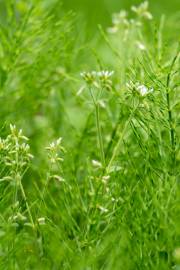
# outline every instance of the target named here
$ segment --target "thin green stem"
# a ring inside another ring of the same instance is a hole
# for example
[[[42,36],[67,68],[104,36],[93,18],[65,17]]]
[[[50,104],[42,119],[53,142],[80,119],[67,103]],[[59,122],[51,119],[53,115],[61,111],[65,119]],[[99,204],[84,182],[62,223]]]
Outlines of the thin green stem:
[[[32,216],[31,211],[29,205],[27,201],[27,199],[23,186],[21,182],[21,181],[20,179],[19,184],[23,198],[25,202],[29,217],[33,228],[35,228],[34,222]]]
[[[166,99],[167,103],[168,115],[168,120],[170,128],[170,137],[171,143],[172,155],[172,159],[174,165],[175,157],[175,131],[173,121],[172,111],[171,108],[170,101],[169,88],[167,88],[166,91]]]
[[[96,116],[96,123],[98,136],[100,151],[101,157],[101,161],[103,165],[104,168],[105,166],[105,157],[103,143],[101,130],[100,123],[99,107],[99,104],[96,104],[95,108]]]
[[[176,61],[179,55],[179,50],[178,52],[173,59],[170,68],[170,70],[167,76],[166,87],[166,98],[168,114],[168,119],[170,130],[171,149],[172,155],[172,161],[174,167],[176,156],[175,158],[176,143],[175,132],[173,116],[171,105],[170,94],[170,86],[172,71]]]
[[[110,170],[113,162],[115,158],[116,157],[120,147],[121,143],[123,139],[128,126],[129,126],[130,123],[139,105],[139,103],[133,110],[130,115],[128,119],[120,136],[119,137],[119,138],[116,145],[115,146],[110,160],[107,166],[106,171],[108,174]],[[117,133],[120,133],[121,131],[121,127],[119,124],[118,131]]]
[[[102,163],[104,169],[105,167],[105,163],[106,165],[105,158],[103,143],[101,128],[100,123],[99,104],[98,101],[97,102],[92,92],[91,88],[90,87],[90,92],[93,102],[95,109],[96,126],[97,130],[98,141],[100,150],[101,161]]]

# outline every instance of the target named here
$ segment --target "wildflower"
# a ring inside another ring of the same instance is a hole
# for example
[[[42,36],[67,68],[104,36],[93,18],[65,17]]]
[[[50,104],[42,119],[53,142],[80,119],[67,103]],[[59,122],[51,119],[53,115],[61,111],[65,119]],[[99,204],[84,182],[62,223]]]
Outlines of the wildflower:
[[[22,129],[18,130],[16,126],[17,125],[14,125],[10,124],[10,128],[11,134],[10,133],[9,138],[10,136],[17,139],[22,139],[26,141],[28,141],[28,138],[27,137],[23,135]]]
[[[52,164],[56,164],[58,162],[62,162],[63,160],[63,158],[59,156],[59,152],[65,152],[65,150],[63,146],[62,145],[62,139],[61,137],[55,141],[51,143],[50,144],[47,148],[46,146],[46,150],[48,150],[48,155],[49,159]]]
[[[98,209],[103,213],[107,213],[109,210],[106,208],[102,206],[98,206]]]
[[[124,23],[127,18],[128,13],[127,12],[126,10],[122,10],[118,13],[114,13],[113,16],[112,21],[114,25],[117,25],[121,23]]]
[[[81,76],[89,86],[95,85],[94,86],[97,88],[104,88],[108,90],[110,90],[112,87],[112,82],[110,78],[113,75],[114,71],[111,71],[103,70],[99,72],[94,71],[90,72],[84,72],[80,73]],[[84,89],[84,87],[78,91],[78,96]]]
[[[64,149],[61,144],[62,140],[61,136],[60,138],[59,138],[55,141],[54,141],[51,143],[50,144],[47,148],[46,146],[46,149],[52,151],[57,151],[55,150],[59,149],[63,151],[64,151]]]
[[[139,21],[134,19],[130,19],[129,21],[131,26],[137,27],[141,27],[142,25],[143,24]]]
[[[114,33],[118,32],[118,30],[122,27],[129,27],[129,22],[127,18],[127,14],[128,15],[126,11],[124,10],[122,10],[118,13],[114,13],[112,17],[112,22],[113,26],[108,28],[107,31],[110,33]]]
[[[23,215],[19,212],[17,214],[9,217],[9,221],[13,222],[14,224],[14,222],[18,224],[19,226],[20,223],[24,223],[27,219],[27,217]]]
[[[146,1],[142,3],[138,6],[132,6],[131,9],[134,13],[135,12],[140,18],[144,18],[150,20],[154,17],[152,15],[148,10],[149,5],[148,1]]]
[[[53,178],[58,181],[61,182],[65,182],[65,179],[58,175],[52,175],[51,178]]]
[[[92,165],[97,168],[102,168],[102,164],[98,161],[96,160],[92,160]]]
[[[140,96],[144,97],[149,94],[153,92],[154,90],[153,88],[149,88],[143,84],[138,83],[140,82],[135,82],[135,83],[131,81],[130,81],[125,85],[132,91],[134,91],[140,95]]]
[[[122,170],[122,167],[117,165],[114,165],[110,167],[108,171],[110,173],[118,172],[118,171]]]
[[[45,225],[46,223],[45,222],[45,218],[43,217],[39,217],[41,218],[37,218],[39,219],[37,220],[39,225]]]
[[[28,138],[23,135],[22,130],[22,129],[18,130],[15,125],[10,124],[10,129],[11,133],[4,139],[0,139],[0,151],[3,151],[3,156],[2,154],[1,160],[5,166],[11,167],[11,171],[10,175],[3,175],[1,181],[10,180],[14,180],[16,174],[16,180],[17,178],[17,167],[20,174],[23,173],[23,172],[25,168],[33,157],[30,152],[30,148],[28,144],[27,143]]]
[[[137,85],[137,90],[141,96],[146,96],[148,94],[153,92],[153,88],[149,89],[144,85],[139,85],[138,87]]]
[[[97,73],[97,75],[98,75],[100,79],[106,80],[110,78],[114,73],[114,71],[109,71],[105,70],[107,71],[104,70]]]
[[[91,85],[95,83],[96,81],[96,77],[97,73],[94,71],[90,72],[81,72],[80,75],[88,85]]]
[[[100,81],[101,86],[107,90],[111,90],[112,86],[112,82],[110,78],[111,78],[114,73],[114,71],[108,71],[103,70],[97,73],[97,74]]]
[[[139,41],[136,41],[136,45],[139,49],[143,51],[147,49],[146,48],[144,44]]]
[[[110,178],[110,176],[108,175],[104,175],[102,178],[102,182],[105,184],[107,184],[107,183]]]

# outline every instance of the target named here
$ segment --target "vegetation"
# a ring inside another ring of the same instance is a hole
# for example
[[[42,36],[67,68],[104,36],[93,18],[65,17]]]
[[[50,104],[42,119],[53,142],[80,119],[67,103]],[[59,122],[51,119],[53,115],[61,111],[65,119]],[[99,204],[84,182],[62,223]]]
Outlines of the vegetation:
[[[115,1],[111,4],[116,13],[101,22],[96,20],[91,24],[90,16],[83,12],[81,1],[77,1],[82,12],[78,12],[78,6],[69,8],[69,2],[51,1],[20,1],[2,0],[0,4],[0,176],[0,270],[32,269],[77,269],[88,270],[151,269],[155,270],[180,269],[180,233],[179,214],[180,128],[180,47],[178,36],[180,29],[180,14],[176,12],[163,14],[159,11],[155,15],[150,11],[156,7],[152,0],[149,6],[147,1],[141,3],[126,1],[127,9],[116,10]],[[177,11],[179,3],[174,0],[173,7]],[[167,1],[159,1],[166,6]]]

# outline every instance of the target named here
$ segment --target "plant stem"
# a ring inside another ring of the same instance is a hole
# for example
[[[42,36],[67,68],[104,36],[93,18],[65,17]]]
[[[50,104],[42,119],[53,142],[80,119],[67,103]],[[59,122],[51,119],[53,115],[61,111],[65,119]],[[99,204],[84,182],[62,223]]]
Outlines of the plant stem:
[[[101,161],[104,168],[105,166],[105,157],[103,143],[101,130],[100,123],[99,108],[99,104],[96,104],[95,108],[96,116],[96,123],[98,136],[100,151],[101,157]]]
[[[166,91],[166,97],[168,112],[168,120],[170,128],[170,138],[171,142],[172,156],[172,161],[174,165],[175,157],[175,131],[173,123],[172,111],[171,108],[170,101],[169,88],[167,88]]]
[[[29,217],[32,225],[33,229],[35,228],[34,222],[32,216],[29,205],[27,201],[26,195],[22,184],[20,179],[19,184],[22,194],[23,198],[25,202]]]
[[[98,141],[100,149],[101,162],[103,166],[104,169],[105,167],[105,157],[103,143],[102,135],[101,130],[100,123],[99,106],[99,105],[98,101],[96,101],[92,92],[91,88],[90,87],[90,92],[93,102],[95,109],[96,126],[97,129]]]
[[[115,158],[119,150],[120,145],[122,141],[128,126],[132,119],[134,115],[134,114],[137,109],[139,105],[139,103],[133,110],[130,115],[127,121],[121,134],[115,147],[114,148],[112,156],[108,164],[106,169],[107,173],[109,173],[110,169]],[[118,130],[117,128],[118,132],[116,133],[120,133],[121,126],[119,124]]]
[[[170,130],[171,149],[172,155],[172,161],[174,167],[175,161],[175,152],[176,144],[175,131],[173,118],[171,106],[170,97],[170,88],[171,74],[175,63],[178,57],[179,53],[180,52],[178,52],[173,59],[170,68],[170,70],[167,76],[166,87],[166,98],[168,113],[168,119]]]

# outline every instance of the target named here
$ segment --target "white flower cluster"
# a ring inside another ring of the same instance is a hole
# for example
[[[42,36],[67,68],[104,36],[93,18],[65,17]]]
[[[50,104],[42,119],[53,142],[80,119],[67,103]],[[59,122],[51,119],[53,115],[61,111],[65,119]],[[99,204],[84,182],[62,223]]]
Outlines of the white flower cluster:
[[[131,10],[136,13],[138,17],[147,19],[148,20],[152,20],[153,18],[152,14],[149,12],[148,7],[149,9],[149,5],[148,1],[146,1],[142,3],[138,6],[133,6],[132,5]]]
[[[45,217],[39,217],[41,218],[37,218],[39,219],[37,220],[39,225],[41,226],[46,224],[46,220]]]
[[[6,180],[13,180],[16,174],[21,175],[25,169],[28,165],[30,161],[33,157],[30,152],[30,148],[28,144],[27,145],[28,138],[23,135],[22,130],[18,130],[15,125],[10,125],[10,129],[11,133],[4,139],[0,138],[0,164],[8,169],[4,170],[5,171],[10,173],[10,175],[1,175],[1,181]]]
[[[46,149],[48,152],[48,157],[51,163],[51,164],[55,164],[59,162],[62,162],[64,158],[60,157],[60,152],[65,152],[65,150],[63,146],[62,145],[62,139],[61,137],[55,141],[51,143],[50,144]]]
[[[102,214],[107,213],[110,211],[106,208],[100,205],[98,205],[97,208],[99,209]]]
[[[17,213],[9,217],[8,221],[12,224],[13,227],[18,227],[24,225],[28,224],[27,223],[27,217],[19,212],[17,212]]]
[[[142,84],[138,83],[140,82],[135,82],[135,83],[131,81],[127,83],[126,86],[132,91],[134,91],[139,95],[143,97],[144,97],[149,94],[153,92],[155,90],[152,88],[148,88],[146,85]]]
[[[123,10],[122,10],[118,13],[114,13],[112,16],[112,27],[110,27],[107,29],[109,33],[116,33],[121,29],[126,29],[128,30],[130,25],[130,21],[128,19],[128,15],[127,11]]]
[[[95,71],[87,72],[83,71],[85,72],[81,72],[80,75],[88,85],[91,85],[95,83],[96,82],[96,78],[97,72]]]
[[[8,221],[10,222],[13,227],[26,226],[32,226],[32,224],[28,222],[28,221],[27,217],[20,212],[17,212],[17,213],[9,217]],[[41,217],[37,219],[37,223],[40,227],[41,226],[46,224],[46,219],[43,217]]]
[[[97,88],[102,88],[107,90],[111,90],[112,88],[112,82],[111,78],[114,73],[114,71],[103,70],[99,72],[94,71],[88,72],[84,72],[80,73],[81,76],[84,80],[89,86],[93,86],[93,85]]]
[[[149,7],[148,1],[146,1],[137,6],[132,6],[131,9],[136,15],[136,18],[129,18],[128,13],[126,10],[122,10],[118,13],[113,14],[112,17],[112,26],[107,29],[108,32],[112,34],[119,32],[121,30],[123,34],[124,35],[123,40],[127,40],[128,34],[129,34],[131,29],[137,29],[137,28],[142,26],[142,19],[144,19],[151,20],[153,17],[151,13],[150,13],[148,9]]]

